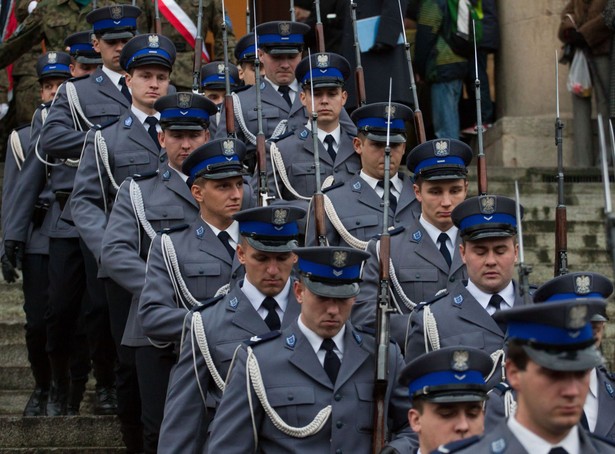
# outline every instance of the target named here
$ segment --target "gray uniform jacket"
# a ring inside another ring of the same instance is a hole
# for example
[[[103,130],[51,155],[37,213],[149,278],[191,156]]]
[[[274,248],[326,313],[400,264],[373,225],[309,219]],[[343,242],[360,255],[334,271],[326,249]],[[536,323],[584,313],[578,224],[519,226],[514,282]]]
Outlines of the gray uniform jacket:
[[[501,424],[480,438],[475,438],[461,441],[441,447],[435,452],[457,453],[460,454],[464,453],[468,454],[472,453],[513,454],[531,454],[521,444],[515,436],[509,429],[506,421],[502,421]],[[579,426],[578,430],[580,445],[579,452],[583,454],[615,453],[615,447],[607,442],[597,438],[592,435]]]
[[[458,234],[450,268],[436,245],[417,219],[412,219],[402,232],[391,236],[390,252],[395,274],[404,293],[413,302],[417,304],[431,299],[437,292],[453,283],[467,278],[467,274],[459,252],[460,237]],[[376,319],[376,302],[379,278],[379,242],[372,239],[367,250],[371,255],[364,267],[361,291],[353,308],[352,319],[355,325],[373,326]],[[403,348],[405,341],[409,318],[411,310],[405,305],[397,292],[392,289],[391,294],[397,304],[398,314],[391,314],[391,331],[393,339]]]
[[[75,178],[73,191],[70,201],[72,217],[81,237],[100,265],[102,238],[117,190],[112,181],[98,147],[95,132],[98,128],[93,128],[88,134]],[[131,111],[127,111],[119,120],[109,124],[100,131],[106,145],[107,162],[114,182],[118,186],[128,177],[138,173],[148,173],[156,170],[159,165],[159,159],[165,159],[166,154],[160,152],[145,128]],[[107,273],[103,266],[99,266],[98,277],[107,277]]]
[[[160,167],[159,171],[141,179],[127,178],[120,187],[103,236],[101,252],[101,264],[113,280],[131,293],[133,297],[122,343],[129,346],[146,346],[151,345],[145,336],[137,318],[138,302],[145,280],[147,255],[151,244],[151,239],[143,228],[133,204],[133,199],[137,204],[139,199],[135,194],[131,199],[131,187],[140,189],[145,218],[155,232],[160,232],[164,229],[192,223],[197,218],[199,209],[187,185],[177,172],[164,163]]]
[[[188,228],[168,234],[175,248],[177,260],[181,275],[189,292],[197,301],[202,302],[214,296],[221,287],[243,277],[243,269],[236,258],[232,260],[224,246],[208,225],[199,216]],[[163,256],[162,235],[157,235],[152,243],[148,257],[145,281],[139,302],[138,316],[146,336],[155,341],[170,342],[179,342],[188,310],[180,301],[176,293]]]
[[[220,400],[222,393],[214,382],[197,345],[194,340],[194,333],[190,332],[186,337],[170,380],[165,407],[165,417],[162,424],[158,448],[160,452],[202,452],[207,432],[207,411],[211,412],[216,411],[214,407]],[[216,369],[222,378],[226,378],[236,347],[249,338],[260,335],[268,331],[268,327],[241,289],[242,282],[238,282],[234,289],[221,300],[197,309],[201,314],[209,348]],[[300,306],[295,299],[291,284],[287,307],[281,323],[283,329],[296,320],[300,312]],[[200,388],[207,398],[207,406],[202,400]],[[197,354],[193,361],[193,348]]]
[[[406,361],[409,362],[427,351],[425,343],[423,318],[425,307],[429,306],[437,325],[440,347],[445,347],[463,345],[481,349],[490,354],[504,347],[504,334],[491,316],[466,289],[464,281],[458,281],[449,287],[448,291],[431,302],[418,306],[411,314],[408,341],[406,347]],[[518,292],[518,287],[515,282],[515,300],[512,307],[517,307],[523,304],[523,299]],[[491,389],[503,378],[496,372],[488,383]],[[427,350],[432,350],[431,344]]]
[[[371,452],[371,442],[373,427],[373,401],[375,353],[375,340],[347,323],[344,338],[344,353],[336,383],[332,384],[311,346],[295,322],[277,337],[252,346],[254,354],[259,363],[263,382],[269,402],[286,424],[295,427],[302,427],[312,421],[318,412],[328,405],[332,406],[332,414],[319,432],[304,438],[292,438],[279,431],[265,413],[259,399],[251,388],[254,411],[254,421],[258,431],[258,446],[260,452],[275,453],[327,453],[344,452],[356,454]],[[251,415],[246,388],[246,351],[243,347],[238,354],[212,426],[208,452],[242,453],[255,452]],[[389,381],[385,398],[385,412],[388,416],[388,427],[395,434],[408,429],[407,413],[410,406],[406,389],[397,383],[397,376],[404,364],[399,349],[391,344],[388,360],[389,368]]]
[[[367,241],[381,234],[383,229],[383,199],[379,197],[375,190],[357,173],[340,186],[336,186],[329,190],[325,191],[325,195],[330,199],[341,222],[352,236],[362,241]],[[411,224],[413,220],[420,215],[421,207],[415,196],[412,186],[407,176],[399,174],[403,184],[402,192],[397,203],[397,208],[395,214],[389,211],[389,227],[405,226]],[[329,246],[350,246],[342,238],[331,222],[330,218],[326,215],[326,229]],[[317,245],[317,240],[315,236],[315,229],[310,229],[306,234],[306,245]],[[313,220],[313,208],[310,214]]]

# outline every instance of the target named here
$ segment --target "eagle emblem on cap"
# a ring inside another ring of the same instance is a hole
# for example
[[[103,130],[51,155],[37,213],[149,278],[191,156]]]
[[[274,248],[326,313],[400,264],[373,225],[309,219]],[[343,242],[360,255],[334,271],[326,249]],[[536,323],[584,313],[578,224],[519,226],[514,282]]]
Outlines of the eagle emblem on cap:
[[[282,225],[287,223],[288,215],[289,214],[289,210],[281,208],[280,209],[276,209],[273,214],[273,224],[276,225]]]
[[[280,35],[285,36],[286,36],[290,35],[291,31],[291,24],[288,22],[283,22],[279,24],[279,31]]]
[[[583,305],[577,305],[570,308],[568,315],[568,320],[567,327],[571,329],[579,329],[584,327],[586,323],[587,315],[588,311],[587,306]]]
[[[451,364],[452,369],[458,372],[463,372],[468,370],[469,366],[468,361],[469,363],[469,352],[465,350],[457,350],[453,352],[452,365]]]
[[[122,12],[122,8],[120,5],[116,5],[111,7],[110,12],[111,17],[113,20],[117,20],[121,19],[123,15]]]
[[[192,94],[188,93],[179,93],[177,99],[179,109],[180,108],[185,109],[190,107],[191,106],[191,102]]]
[[[156,35],[153,34],[148,36],[148,47],[153,48],[160,48],[159,37]]]
[[[219,63],[217,67],[218,74],[224,74],[225,70],[225,66],[224,63]]]
[[[481,213],[486,214],[492,214],[495,212],[496,208],[496,201],[495,197],[491,196],[483,196],[479,198],[480,206]]]
[[[329,66],[329,56],[325,54],[318,54],[317,57],[317,66],[321,68],[324,68]]]
[[[436,141],[434,145],[434,155],[440,157],[447,156],[449,153],[448,141],[442,140],[438,141]]]
[[[396,106],[391,105],[387,105],[384,109],[385,110],[385,114],[387,117],[388,118],[394,118],[396,113]]]
[[[225,156],[229,156],[234,154],[235,153],[233,140],[227,140],[222,143],[223,147],[223,153]]]
[[[331,263],[334,267],[338,268],[342,268],[346,266],[348,258],[348,253],[345,251],[334,251]]]
[[[49,52],[47,58],[48,58],[48,62],[49,64],[53,64],[57,63],[57,53],[55,52]]]
[[[581,275],[576,277],[574,281],[575,291],[576,294],[582,295],[590,293],[591,289],[591,280],[590,276],[586,275]]]

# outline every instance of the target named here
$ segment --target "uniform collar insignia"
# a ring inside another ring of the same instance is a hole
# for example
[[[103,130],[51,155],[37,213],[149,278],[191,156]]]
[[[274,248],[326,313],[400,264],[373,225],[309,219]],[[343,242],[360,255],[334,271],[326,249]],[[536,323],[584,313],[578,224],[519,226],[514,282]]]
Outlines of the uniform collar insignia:
[[[352,331],[352,334],[356,342],[360,345],[362,342],[362,336],[355,331]]]
[[[237,297],[233,297],[229,302],[229,306],[234,309],[238,306],[238,299]]]
[[[96,77],[95,81],[99,84],[103,82],[103,78],[104,79],[102,75],[98,75],[100,76]]]
[[[499,438],[501,439],[496,440],[491,443],[491,452],[495,454],[504,452],[506,448],[506,442],[503,438]]]
[[[163,176],[163,180],[168,181],[171,177],[171,172],[168,170],[167,170],[163,173],[162,178]]]
[[[605,385],[606,391],[607,391],[611,398],[615,398],[615,390],[612,385],[611,383],[605,381]]]
[[[295,334],[291,334],[290,336],[286,337],[286,343],[288,347],[293,348],[295,347],[296,343],[296,338]]]
[[[204,234],[204,228],[203,226],[199,226],[196,231],[196,234],[197,238],[202,239]]]
[[[463,301],[463,297],[461,294],[456,296],[453,299],[454,304],[458,305],[459,307],[462,303]]]
[[[124,121],[124,126],[127,127],[131,127],[131,126],[133,122],[133,118],[130,116],[128,116]]]
[[[412,235],[413,240],[417,242],[421,240],[422,236],[422,232],[420,230],[416,230]]]
[[[360,190],[362,186],[360,181],[356,181],[352,186],[353,190],[358,191]]]

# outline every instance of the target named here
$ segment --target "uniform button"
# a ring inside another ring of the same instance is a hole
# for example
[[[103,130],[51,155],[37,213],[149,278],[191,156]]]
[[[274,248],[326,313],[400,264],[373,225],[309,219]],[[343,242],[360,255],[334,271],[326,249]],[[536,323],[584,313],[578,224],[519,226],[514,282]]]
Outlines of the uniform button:
[[[342,450],[341,449],[337,449],[336,452],[336,454],[342,454]]]
[[[165,160],[164,156],[162,156],[158,159],[160,159],[160,162],[164,162]]]
[[[356,225],[360,225],[360,221],[358,220],[354,223],[356,223]]]
[[[232,274],[231,278],[236,279],[237,279],[237,273],[233,273],[233,276]]]
[[[134,163],[134,158],[130,158],[130,162],[133,163]]]
[[[294,399],[294,398],[293,394],[289,394],[287,397],[287,398],[289,401],[293,401]]]
[[[338,428],[342,428],[343,426],[343,422],[338,420],[336,423],[336,427]]]
[[[454,282],[455,281],[455,277],[450,277],[449,280],[450,282]]]
[[[334,172],[337,173],[339,172],[339,169],[334,169]]]
[[[342,399],[342,395],[338,393],[334,396],[335,401],[340,401]]]
[[[204,270],[199,270],[199,274],[202,275],[204,274]]]
[[[417,273],[415,276],[415,278],[418,278],[416,279],[420,278],[420,273]]]
[[[165,213],[167,212],[163,213],[163,217],[167,218],[165,217],[167,217],[167,213]]]

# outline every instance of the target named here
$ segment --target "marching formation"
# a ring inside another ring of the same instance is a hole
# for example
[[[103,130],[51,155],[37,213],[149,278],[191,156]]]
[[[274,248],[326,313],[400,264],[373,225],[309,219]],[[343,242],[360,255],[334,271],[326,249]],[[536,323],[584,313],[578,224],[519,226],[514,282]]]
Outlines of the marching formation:
[[[523,258],[522,233],[523,208],[517,198],[488,193],[483,146],[478,58],[474,38],[478,147],[476,152],[455,137],[426,138],[408,43],[401,37],[406,1],[386,1],[386,8],[375,14],[371,2],[350,0],[347,13],[353,22],[355,52],[327,53],[319,0],[296,10],[314,14],[313,28],[299,21],[259,22],[252,4],[253,32],[236,41],[222,1],[206,0],[179,5],[173,0],[106,5],[46,0],[35,8],[12,37],[0,44],[0,65],[5,66],[43,37],[48,47],[35,64],[42,102],[28,125],[12,132],[8,144],[2,200],[2,273],[8,283],[23,275],[28,357],[36,384],[23,416],[78,415],[90,371],[96,379],[96,414],[117,414],[127,452],[399,453],[466,452],[566,454],[615,453],[615,377],[607,370],[599,348],[606,321],[606,301],[614,290],[610,279],[594,272],[567,272],[564,200],[558,200],[556,277],[530,292]],[[202,42],[208,28],[214,32],[216,61],[211,61]],[[477,168],[479,196],[468,195],[468,176]],[[62,31],[45,17],[65,17]],[[447,41],[440,37],[431,44],[441,53]],[[371,32],[372,46],[362,50],[360,44]],[[561,127],[555,129],[561,159]],[[425,11],[433,12],[439,2],[428,2]]]

